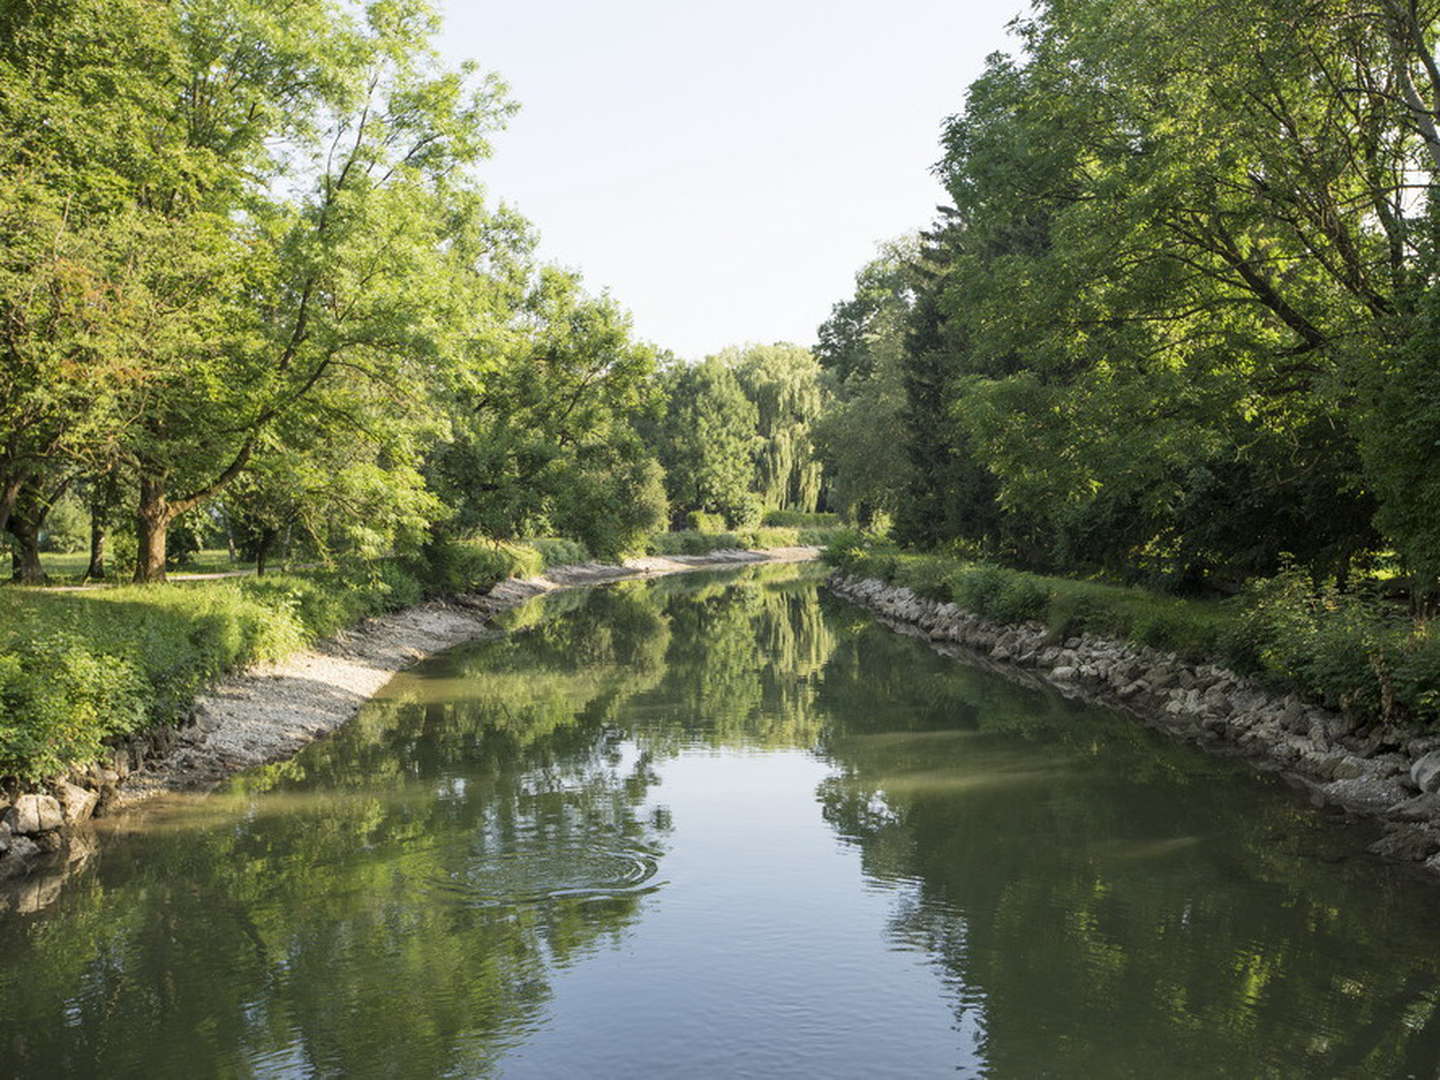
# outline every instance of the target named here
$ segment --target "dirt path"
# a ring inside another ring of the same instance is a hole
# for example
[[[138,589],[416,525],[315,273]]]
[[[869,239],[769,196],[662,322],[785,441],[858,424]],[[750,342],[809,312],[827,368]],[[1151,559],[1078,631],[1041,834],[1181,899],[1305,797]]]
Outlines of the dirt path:
[[[816,547],[747,551],[719,551],[700,556],[650,557],[628,560],[624,565],[584,564],[552,568],[539,578],[503,581],[484,596],[466,597],[452,603],[430,603],[369,620],[278,664],[260,667],[224,679],[195,701],[192,724],[174,733],[173,744],[130,774],[106,806],[107,814],[165,792],[202,790],[245,768],[288,758],[312,740],[339,727],[400,670],[429,655],[485,634],[490,617],[536,596],[558,590],[725,566],[808,561],[819,555]]]

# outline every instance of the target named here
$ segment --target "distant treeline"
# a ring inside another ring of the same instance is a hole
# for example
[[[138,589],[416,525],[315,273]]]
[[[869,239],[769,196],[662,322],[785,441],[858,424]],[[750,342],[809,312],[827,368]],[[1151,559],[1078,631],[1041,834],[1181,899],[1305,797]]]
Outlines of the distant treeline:
[[[951,200],[925,232],[886,247],[821,329],[818,354],[840,398],[819,429],[836,503],[860,519],[890,514],[900,541],[1043,571],[1116,574],[1180,587],[1225,589],[1292,564],[1343,586],[1358,575],[1407,576],[1425,594],[1440,579],[1440,340],[1435,178],[1440,162],[1440,69],[1434,61],[1440,5],[1389,0],[1269,0],[1206,6],[1187,0],[1051,0],[1014,24],[1017,55],[995,55],[945,129],[938,171]]]
[[[609,298],[586,295],[576,274],[537,262],[533,229],[511,209],[485,200],[476,169],[514,106],[500,80],[468,66],[448,70],[433,50],[439,15],[425,2],[351,4],[338,0],[25,0],[0,6],[0,529],[21,582],[42,579],[41,544],[73,547],[89,531],[92,576],[104,575],[106,551],[141,583],[164,579],[167,559],[219,535],[262,566],[278,545],[322,559],[406,552],[469,536],[568,535],[606,557],[638,548],[657,527],[695,511],[722,514],[728,527],[757,524],[763,510],[814,511],[820,486],[807,431],[819,408],[819,368],[807,350],[779,346],[733,351],[692,368],[634,340],[627,315]]]

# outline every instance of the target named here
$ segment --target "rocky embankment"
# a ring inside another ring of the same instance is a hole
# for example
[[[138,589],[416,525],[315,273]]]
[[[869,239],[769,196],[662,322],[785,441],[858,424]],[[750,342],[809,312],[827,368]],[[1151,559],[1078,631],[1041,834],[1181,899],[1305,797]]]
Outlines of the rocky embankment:
[[[939,650],[985,663],[1012,677],[1051,685],[1065,694],[1121,708],[1211,750],[1242,754],[1267,769],[1279,770],[1307,789],[1315,800],[1382,821],[1385,833],[1370,849],[1383,857],[1422,864],[1432,873],[1440,873],[1440,735],[1420,735],[1394,725],[1332,711],[1274,691],[1215,664],[1194,664],[1172,654],[1130,642],[1083,635],[1056,641],[1042,623],[999,624],[880,581],[836,575],[828,582],[833,592],[877,613],[888,626],[929,639]]]
[[[65,877],[96,850],[88,821],[166,792],[207,790],[239,770],[288,758],[311,741],[340,727],[399,670],[425,657],[484,634],[491,618],[532,598],[556,590],[726,566],[813,560],[816,548],[787,548],[764,551],[723,550],[697,556],[645,557],[619,565],[591,563],[552,568],[539,578],[503,581],[485,594],[428,603],[363,623],[275,665],[255,668],[224,679],[195,701],[179,726],[164,725],[116,742],[104,760],[34,791],[0,790],[0,881],[11,880],[0,896],[0,909],[38,910],[56,896]]]

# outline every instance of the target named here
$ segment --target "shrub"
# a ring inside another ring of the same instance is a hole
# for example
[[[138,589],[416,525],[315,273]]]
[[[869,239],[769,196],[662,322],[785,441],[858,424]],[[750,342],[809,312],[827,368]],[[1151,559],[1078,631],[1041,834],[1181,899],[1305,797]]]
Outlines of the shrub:
[[[590,555],[584,545],[574,540],[563,538],[539,538],[530,540],[525,543],[539,553],[543,568],[547,570],[551,567],[584,563],[590,561]]]
[[[25,642],[17,651],[0,656],[0,776],[10,775],[28,784],[64,771],[73,765],[98,759],[107,736],[140,729],[147,718],[147,686],[132,662],[121,657],[94,653],[75,635],[57,633]]]
[[[1355,713],[1432,722],[1440,717],[1436,688],[1440,683],[1440,643],[1428,624],[1413,622],[1402,611],[1379,597],[1360,592],[1342,593],[1332,587],[1315,590],[1302,572],[1291,571],[1249,587],[1243,623],[1243,641],[1253,651],[1261,671],[1277,680],[1287,682],[1331,705]]]
[[[427,595],[438,596],[485,592],[507,578],[537,576],[543,572],[545,564],[542,554],[535,546],[478,540],[444,540],[429,545],[423,552],[421,574]]]
[[[998,599],[1010,580],[1010,572],[989,564],[980,564],[964,567],[949,574],[947,580],[951,596],[959,606],[984,617],[994,617]]]
[[[800,543],[798,529],[783,527],[760,527],[743,537],[745,547],[758,550],[787,547],[794,547]]]
[[[934,556],[914,556],[897,563],[892,577],[896,584],[909,588],[917,594],[928,599],[944,602],[951,600],[952,595],[945,577],[950,567],[944,560]]]
[[[762,525],[775,527],[810,528],[822,529],[836,527],[839,523],[839,515],[834,513],[810,513],[792,510],[772,510],[765,513],[762,519]]]
[[[726,531],[726,522],[724,516],[720,514],[701,511],[691,511],[686,516],[686,523],[689,531],[704,533],[722,533]]]
[[[1006,582],[992,600],[991,612],[993,617],[1003,622],[1019,623],[1041,618],[1047,611],[1051,598],[1051,591],[1038,581],[1027,576],[1015,574]]]
[[[176,722],[199,689],[222,673],[281,658],[368,615],[413,605],[429,595],[487,589],[505,577],[541,573],[545,554],[533,546],[451,541],[430,546],[421,556],[378,560],[336,570],[208,582],[63,593],[26,590],[0,593],[0,777],[12,776],[29,783],[94,761],[106,739],[155,724]],[[545,545],[550,554],[572,562],[579,545],[553,540]]]
[[[740,548],[746,546],[743,538],[734,532],[715,533],[686,530],[653,535],[647,545],[647,552],[657,555],[702,555],[716,550]]]

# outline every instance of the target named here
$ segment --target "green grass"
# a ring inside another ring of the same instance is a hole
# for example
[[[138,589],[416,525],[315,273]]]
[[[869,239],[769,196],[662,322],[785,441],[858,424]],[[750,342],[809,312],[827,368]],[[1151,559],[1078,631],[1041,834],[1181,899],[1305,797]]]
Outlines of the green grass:
[[[31,783],[96,761],[106,741],[157,724],[177,722],[198,690],[224,673],[285,656],[364,617],[414,604],[429,596],[485,591],[505,577],[539,575],[548,558],[571,562],[582,549],[570,542],[542,541],[532,545],[472,541],[441,544],[420,557],[380,560],[351,567],[141,587],[117,585],[79,591],[0,588],[0,776]],[[198,568],[214,567],[218,552],[195,561]]]
[[[254,561],[231,560],[228,551],[223,549],[204,549],[194,553],[180,565],[173,569],[171,573],[217,573],[254,570]],[[40,559],[42,567],[52,584],[71,584],[80,582],[89,566],[89,552],[68,553],[42,553]],[[112,579],[122,576],[113,564],[108,568]],[[279,563],[272,563],[273,568]]]
[[[365,616],[420,599],[419,581],[397,565],[378,564],[356,572],[277,576],[144,587],[118,587],[72,592],[9,588],[0,593],[0,774],[31,782],[96,760],[106,739],[176,720],[199,688],[224,672],[280,657]]]
[[[0,776],[32,783],[96,761],[107,741],[158,724],[177,722],[200,689],[222,674],[287,655],[366,616],[411,605],[429,596],[482,592],[506,577],[534,577],[550,566],[589,560],[584,547],[567,539],[543,538],[524,543],[453,541],[432,547],[421,557],[385,559],[341,569],[322,569],[142,587],[115,584],[79,591],[0,587]],[[665,534],[655,545],[669,553],[703,553],[719,547],[769,547],[818,542],[822,535],[807,530],[762,528],[742,534]],[[46,569],[57,578],[78,580],[89,560],[79,555],[49,555]],[[186,568],[201,573],[249,566],[231,563],[223,550],[201,552]]]

